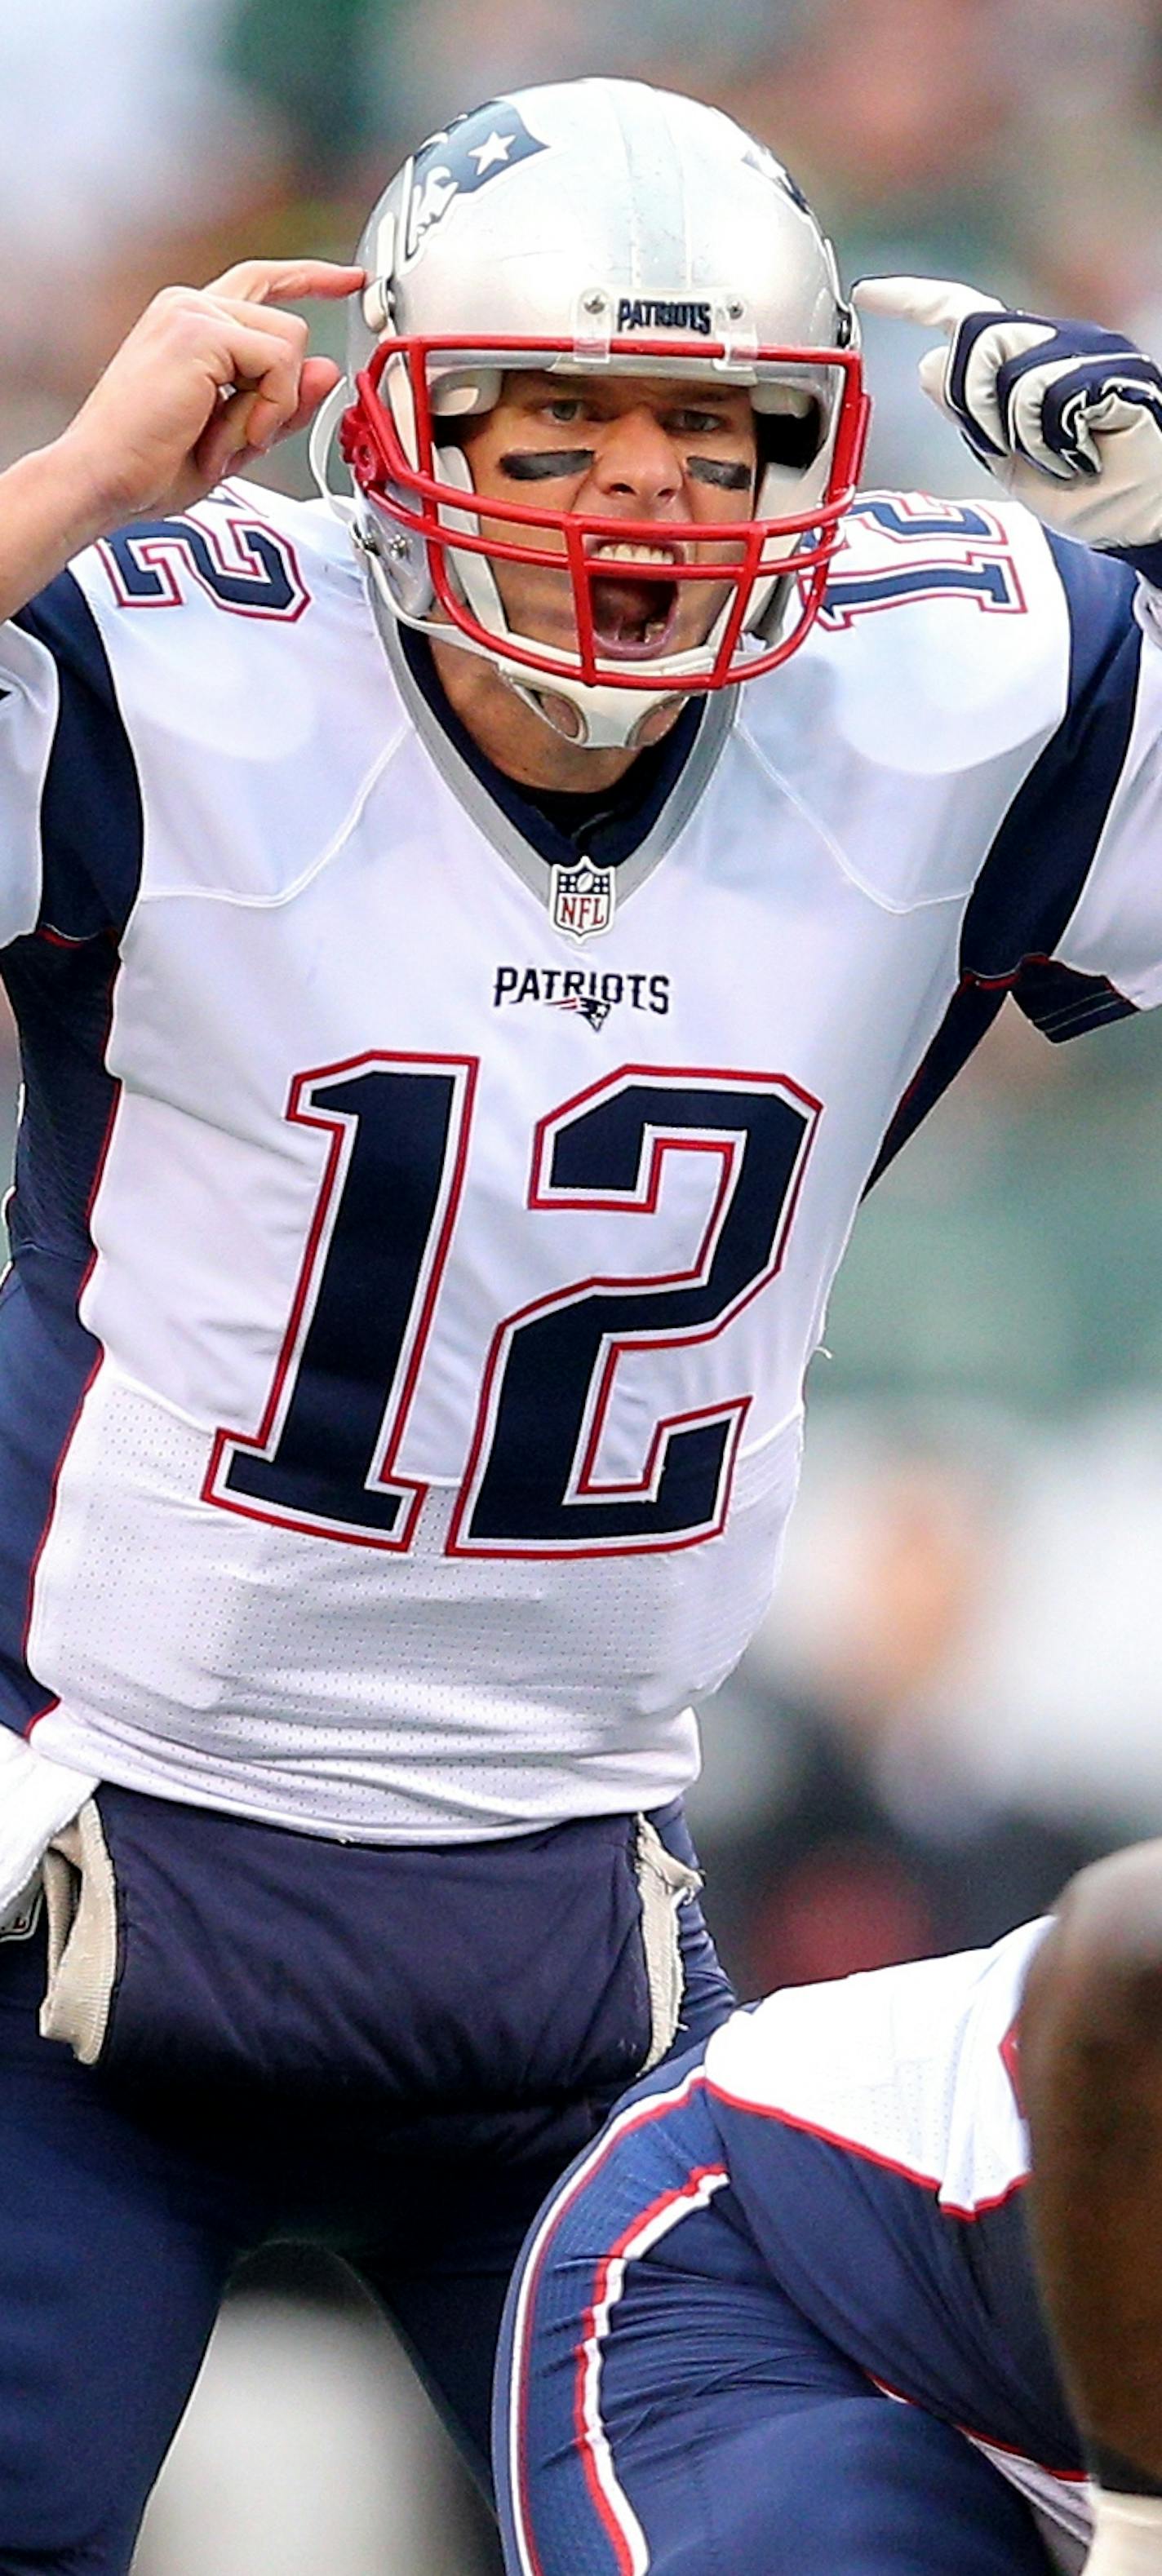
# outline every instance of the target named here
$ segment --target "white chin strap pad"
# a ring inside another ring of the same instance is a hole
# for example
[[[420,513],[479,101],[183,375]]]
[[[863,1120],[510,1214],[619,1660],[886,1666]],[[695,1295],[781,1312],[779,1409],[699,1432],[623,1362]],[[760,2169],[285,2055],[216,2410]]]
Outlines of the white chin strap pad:
[[[681,692],[666,690],[622,690],[557,676],[545,677],[501,660],[498,665],[502,676],[529,707],[556,733],[581,749],[629,749],[645,721],[659,706],[682,703]],[[556,721],[545,705],[555,698],[571,707],[579,720],[576,730]]]

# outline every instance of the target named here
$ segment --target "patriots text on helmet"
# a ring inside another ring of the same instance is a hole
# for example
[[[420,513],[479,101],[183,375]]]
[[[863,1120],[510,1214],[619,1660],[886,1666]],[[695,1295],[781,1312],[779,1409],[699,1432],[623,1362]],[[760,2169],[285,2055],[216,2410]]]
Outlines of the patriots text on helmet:
[[[691,331],[709,339],[713,330],[713,314],[709,301],[698,301],[624,297],[619,300],[617,311],[617,331],[624,332],[645,329]]]

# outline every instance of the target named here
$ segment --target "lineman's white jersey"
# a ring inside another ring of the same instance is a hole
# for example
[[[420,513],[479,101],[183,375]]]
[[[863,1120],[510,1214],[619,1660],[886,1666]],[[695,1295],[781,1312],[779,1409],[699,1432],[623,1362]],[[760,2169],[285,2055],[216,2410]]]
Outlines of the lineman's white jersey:
[[[1030,2172],[1029,2138],[1019,2092],[1014,2034],[1030,1962],[1050,1925],[1047,1918],[1019,1927],[990,1948],[944,1955],[806,1986],[778,1989],[756,2006],[737,2011],[711,2036],[705,2050],[706,2076],[717,2110],[758,2113],[849,2148],[884,2169],[925,2186],[951,2217],[972,2218],[1002,2203]]]
[[[1155,999],[1162,984],[1158,668],[1121,569],[1049,540],[1020,510],[872,498],[854,515],[824,621],[786,667],[685,717],[619,861],[569,878],[579,855],[439,719],[414,668],[383,650],[346,537],[325,513],[231,485],[183,521],[140,524],[85,555],[0,638],[0,933],[28,1074],[12,1225],[15,1265],[0,1306],[0,1680],[7,1717],[51,1752],[123,1784],[365,1841],[456,1840],[665,1801],[697,1768],[691,1697],[716,1686],[766,1607],[799,1469],[805,1378],[834,1272],[869,1175],[961,1062],[1010,987],[1055,1035]]]

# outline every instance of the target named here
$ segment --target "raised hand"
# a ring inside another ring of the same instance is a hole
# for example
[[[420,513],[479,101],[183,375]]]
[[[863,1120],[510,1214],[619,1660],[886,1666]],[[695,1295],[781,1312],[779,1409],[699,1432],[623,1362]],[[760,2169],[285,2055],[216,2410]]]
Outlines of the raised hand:
[[[958,426],[973,452],[1004,487],[1054,529],[1133,560],[1153,580],[1162,576],[1162,370],[1124,336],[1086,323],[1057,320],[1005,308],[995,299],[953,281],[893,276],[863,280],[854,291],[860,308],[942,331],[946,344],[928,350],[918,369],[924,390]]]
[[[341,373],[331,360],[309,355],[309,328],[299,315],[278,309],[285,300],[346,297],[362,284],[363,270],[318,260],[254,261],[237,264],[204,288],[168,287],[156,295],[111,361],[55,451],[64,472],[80,481],[92,495],[93,534],[135,515],[182,510],[204,496],[229,468],[241,466],[308,422]]]

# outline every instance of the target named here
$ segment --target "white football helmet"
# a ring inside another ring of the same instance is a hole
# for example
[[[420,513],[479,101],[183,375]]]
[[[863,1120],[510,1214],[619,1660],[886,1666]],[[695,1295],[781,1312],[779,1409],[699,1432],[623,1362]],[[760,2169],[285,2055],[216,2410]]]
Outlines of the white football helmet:
[[[842,297],[833,252],[806,203],[773,155],[718,110],[635,82],[592,78],[513,93],[462,118],[410,158],[373,211],[358,251],[369,284],[354,302],[348,365],[356,393],[338,432],[355,487],[354,535],[366,554],[380,612],[488,658],[535,711],[584,746],[632,745],[658,705],[770,670],[803,640],[821,604],[829,560],[856,482],[868,418],[853,315]],[[729,523],[738,554],[710,572],[698,546],[721,548],[723,527],[683,528],[676,561],[673,522],[596,517],[527,500],[487,500],[488,534],[456,426],[494,406],[510,367],[586,376],[606,372],[745,387],[755,409],[760,463],[751,516]],[[609,540],[668,547],[674,581],[716,578],[728,595],[705,643],[626,662],[602,652],[593,608],[594,549]],[[545,563],[529,539],[545,529],[558,533],[573,587],[577,650],[549,646],[509,626],[492,566],[502,560]]]

